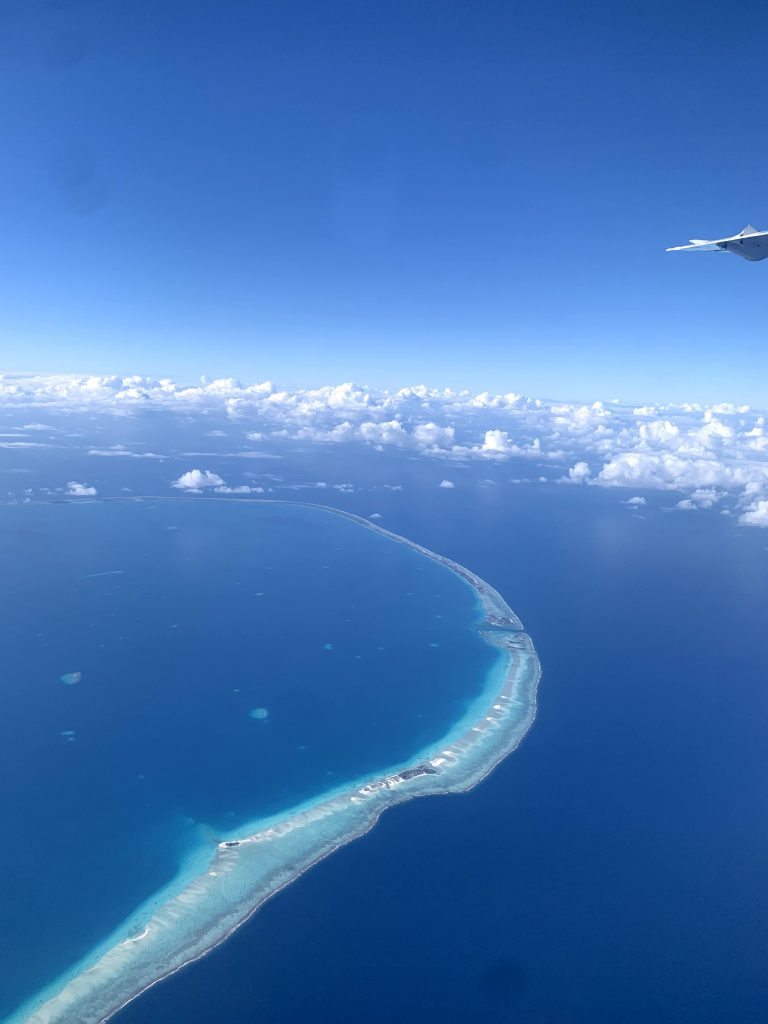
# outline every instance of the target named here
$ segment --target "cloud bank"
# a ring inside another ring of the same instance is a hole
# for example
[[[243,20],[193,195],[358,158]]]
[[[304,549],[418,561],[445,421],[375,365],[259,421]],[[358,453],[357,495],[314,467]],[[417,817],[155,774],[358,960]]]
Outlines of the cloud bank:
[[[273,457],[280,443],[366,445],[374,452],[393,449],[460,463],[474,460],[498,463],[523,459],[534,466],[530,477],[578,485],[633,490],[683,492],[677,507],[690,511],[711,508],[727,496],[744,525],[768,525],[768,438],[765,415],[746,406],[721,403],[705,406],[693,403],[633,406],[617,402],[563,403],[527,397],[514,392],[498,394],[430,388],[422,385],[384,392],[349,383],[313,389],[282,389],[268,381],[247,385],[230,378],[189,385],[139,376],[0,376],[0,408],[70,412],[85,411],[130,416],[149,410],[224,419],[228,438],[240,441],[229,454],[245,458]],[[173,485],[186,491],[227,486],[219,477],[212,483],[202,470],[192,470],[196,484],[181,483],[191,474],[184,474]],[[153,453],[135,455],[123,448],[102,449],[90,445],[92,455],[152,458],[164,457]],[[1,442],[4,447],[21,448],[22,439]],[[209,438],[223,435],[223,430],[205,430]],[[270,453],[247,447],[257,442]],[[34,415],[24,418],[30,429]]]

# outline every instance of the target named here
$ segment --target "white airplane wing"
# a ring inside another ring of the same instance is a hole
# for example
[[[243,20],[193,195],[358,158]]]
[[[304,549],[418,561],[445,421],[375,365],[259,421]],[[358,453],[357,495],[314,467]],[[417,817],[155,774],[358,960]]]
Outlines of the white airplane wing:
[[[668,248],[666,252],[683,251],[720,251],[734,253],[749,261],[758,261],[768,258],[768,231],[759,231],[751,225],[747,225],[740,234],[714,241],[691,239],[689,244]]]
[[[667,252],[684,251],[725,251],[724,247],[719,243],[715,241],[697,240],[691,239],[689,244],[672,247],[666,249]]]

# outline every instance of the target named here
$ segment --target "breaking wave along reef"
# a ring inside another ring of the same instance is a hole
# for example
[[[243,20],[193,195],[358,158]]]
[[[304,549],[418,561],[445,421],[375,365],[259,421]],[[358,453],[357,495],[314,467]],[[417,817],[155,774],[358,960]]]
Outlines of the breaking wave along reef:
[[[404,545],[461,578],[473,590],[482,613],[478,629],[482,638],[498,652],[480,693],[467,707],[464,715],[441,738],[385,772],[346,783],[280,813],[258,819],[219,837],[204,865],[197,860],[194,873],[186,871],[148,901],[102,945],[7,1019],[10,1024],[99,1024],[151,986],[209,952],[249,918],[268,899],[336,849],[371,830],[383,810],[417,796],[466,792],[478,783],[519,744],[534,720],[540,668],[536,652],[516,615],[494,589],[469,570],[379,526],[348,513],[313,506],[316,510],[346,518],[394,543]]]

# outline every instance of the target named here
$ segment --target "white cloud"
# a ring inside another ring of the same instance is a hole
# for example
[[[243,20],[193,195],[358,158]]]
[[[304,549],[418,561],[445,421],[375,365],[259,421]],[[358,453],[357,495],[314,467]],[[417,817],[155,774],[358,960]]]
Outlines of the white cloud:
[[[641,443],[647,446],[662,446],[667,447],[671,445],[677,446],[680,435],[680,428],[667,419],[663,420],[656,420],[640,424],[638,432]]]
[[[17,441],[4,441],[0,443],[0,448],[7,449],[49,449],[56,446],[47,443],[39,442]]]
[[[208,470],[193,469],[183,474],[176,480],[171,483],[174,488],[195,492],[199,492],[206,488],[211,488],[226,487],[225,481],[215,473]]]
[[[358,429],[359,436],[365,441],[406,447],[410,445],[412,439],[402,424],[397,418],[379,423],[372,421],[362,423]]]
[[[455,484],[451,480],[445,479],[439,483],[438,487],[445,489],[455,489]]]
[[[641,496],[634,496],[621,503],[626,505],[635,507],[642,506],[646,506],[646,499]]]
[[[452,447],[455,442],[455,429],[451,426],[441,427],[432,422],[418,424],[414,427],[412,435],[413,441],[417,447],[444,449]]]
[[[768,499],[760,499],[754,503],[745,511],[741,515],[738,521],[742,524],[763,527],[768,527]]]
[[[180,453],[183,458],[234,458],[265,459],[269,460],[278,459],[282,457],[276,454],[252,450],[244,450],[240,451],[217,452],[207,451],[187,451]]]
[[[69,481],[67,484],[67,496],[86,497],[96,496],[97,490],[95,487],[80,483],[76,481]]]
[[[742,487],[751,482],[765,485],[768,481],[768,462],[753,464],[720,460],[714,457],[694,458],[664,451],[653,453],[630,452],[619,455],[605,463],[595,482],[605,486],[628,486],[639,485],[648,489],[681,490],[718,486],[730,489]]]
[[[122,457],[157,460],[164,460],[165,456],[149,452],[136,452],[128,449],[121,445],[116,445],[106,449],[100,449],[94,448],[88,450],[88,455],[92,456],[107,457]]]
[[[282,390],[270,381],[250,384],[227,378],[188,384],[139,376],[0,376],[0,409],[53,409],[61,412],[131,416],[148,410],[178,412],[193,423],[196,416],[228,418],[248,441],[258,442],[260,449],[181,453],[201,464],[212,458],[279,459],[280,447],[290,443],[367,445],[373,453],[393,448],[436,459],[509,461],[523,458],[533,464],[529,472],[514,474],[516,479],[540,479],[546,466],[556,469],[549,478],[600,486],[680,491],[679,499],[703,509],[707,500],[693,494],[714,489],[729,496],[746,524],[760,517],[759,502],[768,498],[768,433],[765,415],[741,404],[722,402],[707,406],[691,403],[624,406],[615,402],[568,403],[546,401],[511,392],[502,394],[434,389],[422,384],[381,392],[349,382],[312,389]],[[160,454],[107,447],[92,440],[81,449],[102,457],[161,458]],[[0,447],[20,448],[37,445],[34,441],[10,436]],[[27,415],[29,430],[48,427]],[[209,430],[210,418],[203,428],[209,436],[222,436],[222,430]],[[59,433],[73,447],[76,439]]]
[[[263,493],[264,488],[260,487],[254,487],[247,485],[243,485],[232,487],[225,485],[221,485],[214,488],[216,493],[237,494]]]
[[[724,493],[713,488],[697,488],[689,497],[678,502],[675,507],[688,510],[707,509],[711,508],[725,496]]]
[[[486,431],[483,439],[482,450],[491,453],[506,453],[513,449],[517,449],[517,445],[514,445],[509,436],[508,432],[498,429]]]
[[[590,478],[591,472],[589,465],[585,461],[580,461],[568,470],[568,482],[578,483],[585,482]]]
[[[540,439],[536,436],[527,445],[521,445],[514,441],[506,430],[492,429],[485,432],[480,452],[492,456],[524,456],[543,457]]]
[[[737,406],[732,403],[726,403],[718,403],[710,407],[711,414],[724,414],[728,415],[741,414],[749,413],[750,409],[749,405],[743,405]]]

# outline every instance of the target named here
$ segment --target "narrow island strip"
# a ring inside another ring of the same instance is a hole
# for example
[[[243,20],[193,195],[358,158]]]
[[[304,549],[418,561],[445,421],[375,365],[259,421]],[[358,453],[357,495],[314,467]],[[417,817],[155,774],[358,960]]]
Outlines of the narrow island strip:
[[[484,617],[478,632],[500,652],[482,694],[444,738],[414,756],[411,763],[393,767],[388,773],[350,784],[273,818],[253,823],[253,828],[225,838],[213,848],[207,869],[173,891],[172,885],[144,905],[109,941],[8,1018],[7,1024],[101,1024],[144,991],[208,953],[251,917],[266,901],[330,853],[371,830],[384,810],[417,796],[467,792],[485,778],[501,760],[516,749],[534,721],[540,669],[537,653],[518,618],[495,589],[463,566],[351,513],[324,506],[313,506],[354,521],[437,562],[461,577],[476,593]]]

